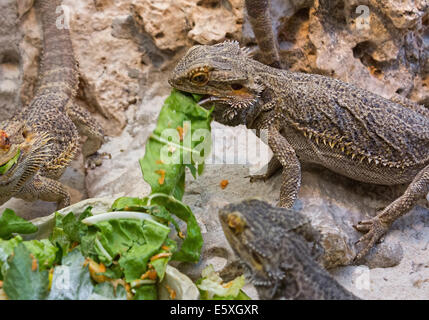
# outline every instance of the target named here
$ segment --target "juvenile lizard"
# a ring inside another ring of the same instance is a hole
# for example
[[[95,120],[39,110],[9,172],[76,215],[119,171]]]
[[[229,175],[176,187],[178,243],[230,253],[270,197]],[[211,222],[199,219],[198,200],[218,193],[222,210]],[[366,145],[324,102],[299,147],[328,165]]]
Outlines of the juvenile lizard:
[[[248,199],[239,203],[227,205],[219,211],[219,218],[226,238],[250,275],[250,279],[257,290],[260,299],[307,299],[340,300],[359,299],[339,284],[327,271],[322,268],[316,260],[321,251],[319,244],[319,235],[311,226],[310,221],[300,213],[289,209],[274,207],[263,201],[255,199]]]
[[[82,150],[85,157],[96,153],[103,141],[103,132],[100,126],[91,116],[88,112],[77,105],[74,100],[78,84],[78,67],[74,55],[69,30],[63,26],[56,26],[58,18],[56,11],[61,2],[56,0],[35,0],[35,6],[42,19],[43,31],[43,50],[38,87],[32,101],[9,120],[0,123],[0,169],[16,159],[16,163],[5,171],[0,171],[0,205],[14,197],[30,201],[34,201],[38,199],[57,203],[58,209],[70,205],[70,195],[61,183],[57,181],[74,158],[79,146],[79,133],[88,137]]]
[[[355,260],[361,259],[389,228],[395,220],[409,211],[429,190],[429,110],[405,98],[388,99],[345,82],[320,75],[292,72],[273,68],[251,59],[246,49],[240,48],[238,42],[227,41],[216,45],[199,45],[192,47],[178,63],[169,80],[170,85],[180,90],[206,96],[200,103],[208,107],[215,106],[213,113],[215,120],[230,126],[244,124],[250,129],[266,129],[268,133],[268,144],[274,153],[265,175],[255,177],[251,179],[268,179],[282,166],[282,182],[279,205],[287,208],[292,207],[301,184],[301,163],[306,162],[318,164],[333,171],[358,181],[384,185],[409,184],[404,194],[385,208],[374,218],[358,222],[355,229],[366,233],[358,242],[368,241],[366,245],[357,256]]]

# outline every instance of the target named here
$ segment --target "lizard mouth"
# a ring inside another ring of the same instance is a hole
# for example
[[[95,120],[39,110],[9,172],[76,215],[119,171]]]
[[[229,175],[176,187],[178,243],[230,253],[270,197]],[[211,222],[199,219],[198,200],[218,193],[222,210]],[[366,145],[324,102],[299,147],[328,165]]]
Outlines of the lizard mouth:
[[[227,98],[214,96],[212,95],[203,95],[202,99],[197,103],[202,106],[208,103],[215,103],[217,102],[228,103],[229,99]]]

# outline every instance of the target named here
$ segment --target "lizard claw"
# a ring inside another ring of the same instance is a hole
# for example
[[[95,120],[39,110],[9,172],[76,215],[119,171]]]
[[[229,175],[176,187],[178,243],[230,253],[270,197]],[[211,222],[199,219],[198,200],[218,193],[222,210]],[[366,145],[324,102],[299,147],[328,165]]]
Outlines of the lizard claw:
[[[267,178],[266,175],[262,174],[263,175],[249,175],[244,177],[246,178],[250,178],[250,183],[253,183],[257,181],[261,181],[266,182]]]
[[[358,261],[364,257],[370,250],[380,239],[386,232],[388,230],[388,226],[382,222],[378,216],[368,220],[360,221],[355,225],[353,226],[356,230],[362,232],[366,233],[354,244],[359,244],[363,242],[367,242],[366,246],[357,254],[353,260],[353,262]]]
[[[92,155],[87,157],[86,161],[86,165],[85,168],[88,169],[93,169],[96,167],[101,165],[103,161],[103,158],[107,159],[111,159],[112,157],[110,153],[102,152],[104,153],[102,153],[97,152]]]

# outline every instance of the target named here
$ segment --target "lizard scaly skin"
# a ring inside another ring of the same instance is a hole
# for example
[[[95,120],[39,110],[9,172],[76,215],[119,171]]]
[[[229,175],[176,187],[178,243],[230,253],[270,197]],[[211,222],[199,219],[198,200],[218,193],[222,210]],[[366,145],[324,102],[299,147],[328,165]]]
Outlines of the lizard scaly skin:
[[[341,286],[327,271],[322,268],[316,260],[321,253],[321,247],[318,243],[320,236],[311,226],[310,221],[300,213],[291,209],[279,208],[274,207],[263,201],[254,198],[225,206],[219,212],[219,218],[226,238],[244,266],[250,273],[250,279],[257,290],[260,299],[307,299],[330,300],[346,300],[358,298]]]
[[[28,201],[43,200],[57,203],[58,209],[70,205],[70,196],[62,184],[57,181],[69,164],[74,158],[79,146],[79,132],[88,137],[83,147],[84,157],[96,153],[103,141],[103,133],[101,128],[86,110],[79,107],[73,100],[78,86],[78,68],[74,55],[69,30],[62,24],[57,25],[59,18],[56,12],[62,1],[52,0],[35,0],[35,6],[42,19],[43,31],[43,54],[39,72],[40,76],[35,95],[31,102],[9,120],[0,123],[0,130],[7,139],[0,140],[0,167],[12,159],[20,151],[18,162],[9,170],[0,176],[0,205],[13,197],[20,198]]]
[[[358,230],[366,233],[360,241],[368,241],[367,246],[357,255],[356,259],[363,257],[395,220],[407,212],[429,192],[429,110],[404,98],[388,99],[345,82],[320,75],[292,72],[273,68],[251,59],[246,50],[240,47],[238,42],[228,41],[211,46],[193,46],[178,63],[168,81],[172,86],[182,91],[204,95],[201,105],[215,106],[213,113],[215,120],[230,126],[244,124],[250,129],[266,129],[268,133],[268,143],[274,154],[265,176],[255,178],[269,178],[279,167],[283,167],[279,206],[291,207],[296,199],[301,181],[301,163],[306,162],[318,164],[333,171],[358,181],[383,185],[410,184],[404,194],[393,202],[372,219],[360,222],[355,226]]]

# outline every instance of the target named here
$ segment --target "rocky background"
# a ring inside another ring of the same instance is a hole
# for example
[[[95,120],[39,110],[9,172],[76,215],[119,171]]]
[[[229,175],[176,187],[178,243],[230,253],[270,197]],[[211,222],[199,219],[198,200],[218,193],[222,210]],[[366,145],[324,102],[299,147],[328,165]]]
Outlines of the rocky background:
[[[228,39],[234,39],[249,47],[257,60],[259,53],[241,0],[63,0],[70,10],[70,24],[74,49],[80,65],[80,87],[77,102],[89,109],[105,128],[108,138],[101,151],[109,152],[113,157],[94,170],[86,172],[80,156],[60,179],[69,187],[74,202],[89,197],[143,196],[151,190],[142,178],[137,160],[144,155],[144,143],[153,129],[161,106],[170,89],[166,80],[176,61],[194,44],[212,44]],[[290,70],[322,74],[350,82],[388,98],[397,93],[429,107],[429,0],[386,1],[372,0],[272,0],[273,22],[285,66]],[[370,217],[400,194],[404,187],[379,187],[358,183],[319,168],[305,166],[297,208],[310,217],[314,226],[321,231],[325,253],[321,261],[340,282],[356,294],[367,299],[429,299],[429,212],[426,201],[395,223],[383,242],[374,249],[362,266],[349,265],[357,249],[353,244],[360,236],[351,226],[358,221]],[[185,202],[191,206],[200,222],[205,239],[203,259],[197,266],[183,264],[178,267],[195,279],[207,263],[212,263],[228,278],[236,271],[234,256],[225,240],[217,219],[217,209],[228,202],[250,197],[259,197],[275,204],[278,199],[281,178],[277,175],[269,181],[250,184],[246,176],[251,168],[262,165],[261,158],[251,153],[245,164],[226,164],[219,154],[214,155],[218,165],[207,165],[204,175],[195,181],[189,174]],[[0,8],[0,120],[9,118],[14,111],[29,102],[34,92],[41,50],[41,28],[34,9],[20,18],[21,0],[1,0]],[[42,202],[31,204],[13,199],[0,208],[11,207],[26,218],[46,215],[55,210],[55,205]],[[233,140],[243,128],[226,128],[214,122],[213,129],[221,129],[228,139],[215,139],[216,147],[228,154],[241,155],[245,146]],[[230,182],[224,190],[219,183],[225,179]]]

